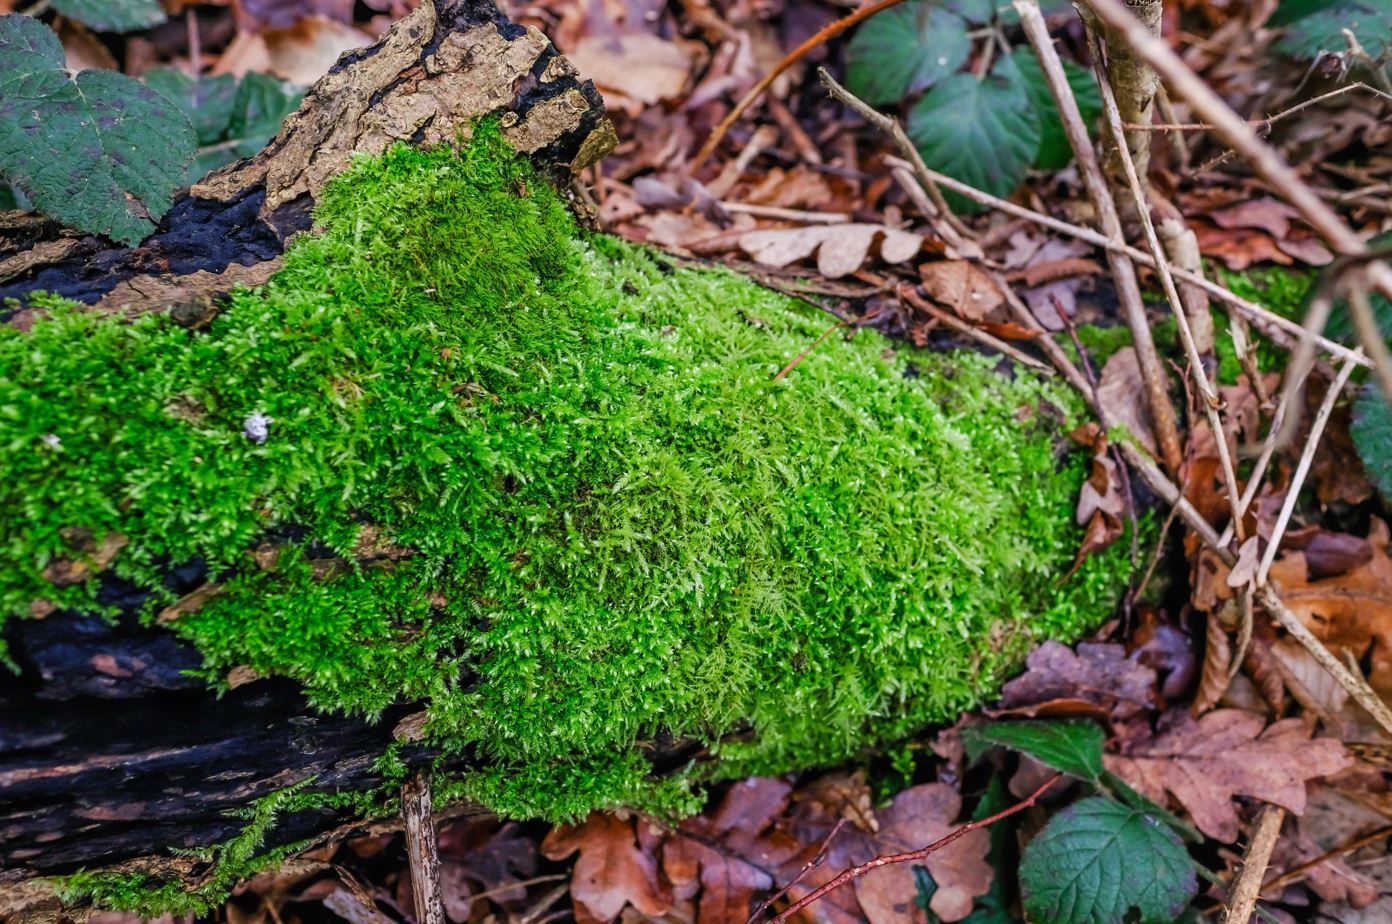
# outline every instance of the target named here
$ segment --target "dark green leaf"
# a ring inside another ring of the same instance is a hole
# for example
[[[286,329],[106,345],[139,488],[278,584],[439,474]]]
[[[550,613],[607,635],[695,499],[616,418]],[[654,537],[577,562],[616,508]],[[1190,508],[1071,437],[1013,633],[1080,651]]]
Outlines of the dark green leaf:
[[[976,899],[971,914],[963,920],[963,924],[1015,924],[1016,918],[1012,911],[1013,900],[1006,870],[1014,867],[1013,862],[1007,867],[1007,850],[1013,839],[1012,828],[1003,821],[989,827],[991,846],[987,863],[998,872],[993,878],[988,892]],[[972,813],[972,820],[980,821],[1007,808],[1010,802],[1006,788],[998,775],[992,775],[985,793]]]
[[[1041,128],[1041,140],[1033,165],[1036,170],[1060,170],[1072,161],[1073,154],[1054,100],[1050,93],[1037,58],[1030,48],[1020,48],[1012,56],[1023,78],[1032,103],[1038,115]],[[1065,59],[1062,63],[1068,83],[1076,99],[1085,123],[1090,127],[1102,113],[1102,103],[1100,90],[1091,71]]]
[[[1147,924],[1168,924],[1178,917],[1196,894],[1198,885],[1194,864],[1173,832],[1149,815],[1102,796],[1082,800],[1056,814],[1025,849],[1019,871],[1025,909],[1030,919],[1060,924],[1117,924],[1132,920]]]
[[[228,138],[237,142],[234,156],[243,157],[257,153],[278,130],[285,117],[299,106],[303,92],[294,86],[262,73],[252,72],[245,75],[239,88],[228,130]]]
[[[184,113],[156,91],[125,75],[105,70],[84,70],[74,77],[65,68],[65,56],[52,30],[25,15],[0,16],[0,170],[33,201],[35,207],[65,224],[133,245],[143,238],[168,209],[194,151],[195,135]]]
[[[1020,721],[1016,722],[994,722],[964,731],[964,741],[973,759],[988,746],[1001,746],[1024,753],[1054,769],[1097,785],[1104,771],[1103,754],[1104,735],[1102,729],[1093,723],[1080,721]]]
[[[930,903],[938,889],[938,885],[926,867],[915,865],[913,869],[916,893],[914,902],[923,912],[926,918],[927,924],[941,924],[941,919],[932,909]]]
[[[238,95],[238,81],[234,76],[227,74],[194,78],[174,68],[161,68],[146,73],[145,82],[178,105],[192,123],[200,146],[215,144],[225,137]]]
[[[1023,180],[1040,146],[1040,122],[1018,69],[1010,58],[1002,58],[988,77],[982,81],[970,74],[952,75],[927,92],[909,111],[908,132],[928,166],[993,195],[1004,196],[1012,192]],[[964,211],[974,211],[980,208],[955,194],[947,193],[950,204]]]
[[[1357,340],[1355,328],[1346,301],[1341,299],[1336,301],[1325,331],[1326,335],[1342,342],[1352,344]],[[1392,341],[1392,302],[1378,292],[1370,292],[1369,300],[1377,326],[1384,339]],[[1379,249],[1392,246],[1392,232],[1385,232],[1368,239],[1367,246],[1371,249]],[[1317,280],[1317,285],[1324,280]]]
[[[1392,498],[1392,410],[1375,384],[1369,384],[1362,388],[1355,404],[1352,431],[1353,441],[1369,477],[1385,498]]]
[[[79,21],[96,31],[127,32],[146,28],[163,23],[167,19],[159,0],[52,0],[53,8],[65,16]]]
[[[996,15],[998,7],[1010,8],[1009,0],[1004,0],[1000,3],[995,0],[942,0],[941,7],[956,13],[968,22],[974,25],[979,25],[987,23]]]
[[[1289,0],[1281,5],[1267,23],[1273,27],[1286,26],[1288,31],[1275,46],[1281,51],[1296,57],[1312,60],[1325,52],[1343,52],[1349,47],[1343,30],[1351,31],[1372,57],[1379,60],[1392,45],[1392,0]]]
[[[874,105],[897,103],[909,94],[930,87],[959,69],[969,54],[971,44],[963,18],[922,1],[893,7],[878,14],[861,26],[849,44],[847,85],[856,95]]]

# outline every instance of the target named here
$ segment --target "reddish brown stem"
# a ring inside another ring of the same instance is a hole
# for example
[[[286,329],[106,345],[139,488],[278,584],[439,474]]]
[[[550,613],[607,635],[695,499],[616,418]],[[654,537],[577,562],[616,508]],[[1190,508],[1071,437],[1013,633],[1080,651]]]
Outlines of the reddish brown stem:
[[[951,844],[971,831],[989,826],[1034,805],[1042,795],[1062,777],[1061,773],[1054,775],[1035,791],[1029,798],[987,818],[970,822],[927,846],[910,852],[881,856],[860,865],[846,869],[831,880],[797,901],[773,918],[770,924],[784,924],[788,919],[834,890],[870,872],[888,865],[921,860]]]
[[[753,87],[715,128],[690,165],[688,173],[693,175],[712,154],[732,126],[781,74],[813,49],[838,36],[848,29],[874,14],[903,2],[905,0],[879,0],[856,11],[827,25],[801,44],[784,58]]]

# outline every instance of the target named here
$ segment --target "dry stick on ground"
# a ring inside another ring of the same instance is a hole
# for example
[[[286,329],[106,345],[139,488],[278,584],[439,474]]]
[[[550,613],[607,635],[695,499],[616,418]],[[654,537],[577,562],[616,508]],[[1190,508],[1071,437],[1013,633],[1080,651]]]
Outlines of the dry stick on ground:
[[[1093,229],[1060,220],[982,191],[923,166],[922,172],[941,187],[1009,215],[1029,221],[1059,233],[1104,249],[1123,253],[1134,261],[1153,268],[1154,261],[1150,254],[1126,244],[1112,241]],[[1256,324],[1263,333],[1282,346],[1293,347],[1306,335],[1302,326],[1236,294],[1216,283],[1181,269],[1172,267],[1173,276],[1201,288],[1239,311]],[[870,108],[836,84],[835,88],[827,84],[833,96],[857,111],[878,127],[889,131],[888,125],[896,122]],[[1346,360],[1356,356],[1353,350],[1323,336],[1317,336],[1314,341],[1318,347],[1336,358]],[[1371,368],[1373,363],[1358,353],[1358,364]],[[907,163],[891,156],[886,158],[886,164]]]
[[[1367,251],[1366,243],[1343,222],[1339,215],[1305,184],[1297,173],[1171,49],[1163,39],[1153,35],[1128,10],[1122,0],[1083,0],[1093,12],[1168,82],[1171,91],[1184,98],[1193,110],[1267,181],[1272,190],[1296,208],[1307,223],[1340,255],[1359,256]],[[1379,261],[1370,263],[1366,269],[1371,282],[1383,294],[1392,299],[1392,268]]]
[[[895,287],[896,294],[915,308],[920,310],[966,336],[1021,363],[1048,375],[1052,375],[1054,370],[1039,360],[1012,346],[1008,343],[963,321],[955,315],[937,307],[916,292],[911,284],[905,283]]]
[[[1277,842],[1286,813],[1286,809],[1273,805],[1266,805],[1262,809],[1250,840],[1241,871],[1230,889],[1227,912],[1223,920],[1224,924],[1247,924],[1255,908],[1272,853]]]
[[[447,924],[440,889],[439,860],[433,815],[431,782],[428,775],[423,772],[415,775],[404,784],[402,790],[402,808],[414,906],[417,924]]]
[[[1266,128],[1292,115],[1325,101],[1359,89],[1366,90],[1391,102],[1391,96],[1363,82],[1354,82],[1302,102],[1271,116],[1253,120],[1247,120],[1247,124],[1254,128]],[[1129,131],[1211,131],[1215,126],[1205,123],[1197,122],[1167,122],[1147,124],[1124,123],[1124,128]]]
[[[969,822],[944,837],[925,847],[904,853],[880,856],[863,864],[844,870],[831,880],[797,901],[774,917],[769,924],[784,924],[788,919],[834,890],[868,873],[892,864],[920,861],[956,841],[971,831],[989,826],[1034,805],[1043,794],[1062,778],[1062,774],[1054,774],[1027,799],[987,818]]]
[[[1033,0],[1015,0],[1013,5],[1019,14],[1027,37],[1034,47],[1051,94],[1058,108],[1064,128],[1104,234],[1119,245],[1124,243],[1121,221],[1080,112],[1038,6]],[[1177,473],[1183,459],[1175,412],[1168,395],[1167,379],[1154,342],[1133,264],[1119,249],[1107,248],[1108,261],[1126,322],[1130,330],[1153,418],[1162,460],[1172,473]]]
[[[1304,877],[1317,866],[1353,853],[1365,847],[1392,837],[1392,826],[1385,826],[1368,834],[1356,838],[1344,844],[1339,845],[1312,859],[1296,866],[1264,883],[1262,887],[1263,891],[1280,889],[1295,882]]]
[[[1099,70],[1097,74],[1105,113],[1117,149],[1120,168],[1131,193],[1163,290],[1170,305],[1190,367],[1190,374],[1198,388],[1199,398],[1213,433],[1229,502],[1233,515],[1234,531],[1239,542],[1245,538],[1239,508],[1239,489],[1236,473],[1219,411],[1222,402],[1209,379],[1185,308],[1170,272],[1169,262],[1158,238],[1146,204],[1146,193],[1122,129],[1119,108],[1106,74]],[[1090,40],[1094,59],[1100,58],[1101,45],[1094,34]],[[1116,49],[1108,49],[1109,55]]]

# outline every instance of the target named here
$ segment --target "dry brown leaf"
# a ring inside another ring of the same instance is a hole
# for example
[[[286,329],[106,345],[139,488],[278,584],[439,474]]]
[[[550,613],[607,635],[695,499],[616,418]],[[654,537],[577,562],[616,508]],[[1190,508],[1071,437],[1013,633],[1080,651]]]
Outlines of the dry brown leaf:
[[[1007,278],[1010,282],[1019,281],[1028,287],[1036,287],[1060,280],[1081,276],[1091,276],[1100,275],[1103,271],[1101,266],[1094,260],[1082,257],[1070,256],[1039,262],[1034,262],[1022,270],[1010,273]]]
[[[768,266],[783,267],[817,254],[818,272],[828,278],[838,278],[858,270],[869,257],[873,247],[878,243],[880,258],[889,263],[901,263],[917,255],[924,241],[920,235],[881,225],[850,223],[788,229],[752,231],[739,237],[739,246],[757,262]]]
[[[759,893],[772,889],[776,885],[770,876],[756,865],[734,854],[720,852],[691,838],[678,835],[668,839],[662,848],[663,870],[679,894],[699,895],[696,907],[696,920],[702,924],[719,924],[744,921],[750,915],[753,898]]]
[[[913,787],[898,794],[889,808],[880,813],[881,829],[875,840],[879,853],[901,853],[915,850],[939,840],[960,826],[954,824],[961,810],[961,798],[955,789],[940,782]],[[930,909],[944,921],[953,923],[970,915],[974,898],[988,892],[995,873],[987,861],[991,837],[986,829],[976,829],[919,862],[928,869],[938,887],[930,902]],[[878,868],[855,881],[855,894],[870,924],[916,924],[924,919],[914,900],[917,894],[913,864],[902,863]]]
[[[579,850],[571,882],[571,896],[597,919],[607,921],[617,917],[626,905],[631,905],[643,914],[653,916],[664,914],[671,905],[671,895],[660,883],[655,859],[639,848],[633,821],[621,819],[611,814],[595,812],[580,826],[561,825],[548,833],[540,850],[548,859],[561,860]]]
[[[1233,655],[1231,641],[1216,615],[1210,615],[1206,621],[1206,643],[1200,683],[1192,708],[1194,714],[1199,715],[1213,708],[1222,698],[1230,683],[1230,671]]]
[[[342,22],[322,16],[309,16],[285,28],[263,30],[261,35],[265,43],[268,59],[266,70],[280,78],[301,85],[310,85],[328,72],[342,53],[371,44],[374,39],[364,32]]]
[[[1250,796],[1285,808],[1297,816],[1305,810],[1306,781],[1335,773],[1352,765],[1352,759],[1340,742],[1327,738],[1309,740],[1303,720],[1286,719],[1268,726],[1262,715],[1232,708],[1209,712],[1196,721],[1186,713],[1169,712],[1170,726],[1154,739],[1129,749],[1124,756],[1106,755],[1106,765],[1144,795],[1163,804],[1167,792],[1189,812],[1200,832],[1228,844],[1236,840],[1240,829],[1232,800],[1238,796]]]
[[[1320,579],[1312,575],[1306,552],[1288,551],[1272,567],[1270,576],[1288,607],[1323,642],[1341,657],[1346,652],[1357,660],[1369,659],[1369,683],[1384,697],[1392,697],[1392,560],[1388,554],[1389,530],[1384,520],[1372,518],[1368,540],[1373,555],[1366,563],[1342,575]]]
[[[970,260],[943,260],[925,263],[918,267],[923,287],[928,296],[965,320],[973,322],[983,321],[1004,303],[1004,296],[992,278]]]
[[[1153,455],[1157,452],[1155,430],[1150,404],[1146,397],[1138,359],[1134,348],[1126,347],[1113,354],[1104,365],[1099,378],[1097,391],[1099,401],[1106,414],[1106,418],[1111,424],[1125,426],[1145,449]]]
[[[1247,228],[1263,230],[1277,239],[1289,236],[1291,219],[1300,217],[1298,210],[1284,202],[1271,197],[1256,197],[1207,213],[1207,217],[1222,229]]]
[[[646,106],[680,96],[687,83],[691,68],[691,60],[678,44],[646,32],[631,32],[618,35],[589,35],[582,38],[567,55],[577,69],[608,94],[618,93]]]
[[[1058,641],[1047,641],[1028,655],[1026,673],[1004,685],[1000,709],[990,711],[992,715],[1052,716],[1087,715],[1124,720],[1154,707],[1155,671],[1127,658],[1125,648],[1120,645],[1080,643],[1076,652]]]

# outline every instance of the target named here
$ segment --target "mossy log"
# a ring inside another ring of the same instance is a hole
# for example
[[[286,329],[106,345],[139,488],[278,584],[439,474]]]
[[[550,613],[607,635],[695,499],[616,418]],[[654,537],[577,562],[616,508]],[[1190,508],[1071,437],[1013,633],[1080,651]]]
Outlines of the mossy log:
[[[672,816],[694,809],[708,780],[810,767],[855,757],[982,701],[1042,638],[1076,636],[1110,612],[1125,563],[1098,555],[1064,581],[1080,537],[1071,513],[1087,464],[1059,439],[1078,409],[1063,389],[970,352],[915,352],[868,331],[830,340],[779,376],[828,326],[815,310],[720,268],[678,267],[661,255],[583,230],[539,165],[583,159],[599,100],[548,47],[509,66],[506,94],[451,89],[449,99],[476,98],[448,123],[413,104],[386,135],[363,127],[376,104],[417,80],[437,79],[453,34],[519,36],[489,9],[437,0],[425,18],[456,31],[415,34],[410,23],[339,68],[338,75],[405,42],[423,65],[378,93],[331,74],[305,104],[357,114],[323,121],[302,112],[263,154],[210,180],[203,191],[261,185],[256,211],[272,223],[312,201],[313,233],[298,236],[264,286],[236,289],[202,313],[155,295],[114,314],[30,287],[21,324],[0,331],[0,606],[10,671],[0,671],[0,883],[63,874],[66,894],[145,911],[195,908],[217,899],[238,877],[342,825],[390,813],[401,782],[417,767],[434,771],[437,803],[476,805],[514,817],[574,818],[599,807],[630,806]],[[571,128],[540,145],[509,104],[548,81],[572,80]],[[277,158],[309,124],[331,169],[289,171]],[[453,60],[467,71],[489,45],[471,39]]]

